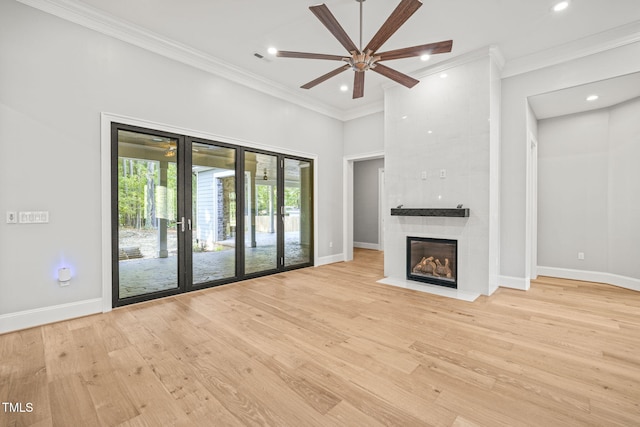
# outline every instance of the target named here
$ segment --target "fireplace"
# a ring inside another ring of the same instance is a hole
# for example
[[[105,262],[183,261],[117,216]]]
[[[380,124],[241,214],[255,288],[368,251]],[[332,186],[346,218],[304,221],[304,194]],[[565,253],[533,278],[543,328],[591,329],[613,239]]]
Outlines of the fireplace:
[[[453,288],[457,288],[457,240],[416,237],[407,236],[406,263],[407,279]]]

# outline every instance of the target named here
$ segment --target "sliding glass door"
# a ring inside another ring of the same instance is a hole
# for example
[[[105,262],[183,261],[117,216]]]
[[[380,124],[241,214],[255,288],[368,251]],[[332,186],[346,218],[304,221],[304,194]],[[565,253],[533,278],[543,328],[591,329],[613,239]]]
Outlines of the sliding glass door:
[[[312,206],[313,182],[312,165],[310,161],[286,158],[284,162],[284,266],[291,266],[312,263],[312,247],[313,213]]]
[[[246,149],[238,146],[113,123],[112,128],[112,235],[113,305],[118,306],[300,267],[311,266],[313,261],[313,163],[310,159],[297,158],[276,153]]]
[[[244,156],[245,213],[244,218],[244,274],[252,274],[278,269],[278,219],[277,205],[278,183],[278,157],[274,155],[245,151]]]
[[[179,210],[178,197],[178,149],[180,138],[158,133],[152,134],[117,128],[114,135],[117,142],[117,160],[112,166],[112,175],[115,174],[116,188],[115,198],[117,215],[114,219],[114,240],[117,244],[114,253],[114,270],[118,276],[118,299],[133,299],[148,294],[159,294],[165,295],[175,293],[179,288],[179,246],[176,228],[176,218],[182,214]]]
[[[190,189],[186,198],[192,200],[189,204],[190,211],[187,216],[187,226],[189,230],[190,256],[187,263],[190,267],[190,276],[187,281],[189,287],[196,287],[219,281],[236,277],[236,228],[237,224],[236,213],[236,150],[213,143],[189,141],[191,156],[191,169]]]

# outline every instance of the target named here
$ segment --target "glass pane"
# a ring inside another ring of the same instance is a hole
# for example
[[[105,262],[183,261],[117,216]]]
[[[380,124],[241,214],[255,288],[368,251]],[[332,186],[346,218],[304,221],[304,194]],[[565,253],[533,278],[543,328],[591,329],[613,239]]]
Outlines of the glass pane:
[[[192,262],[193,284],[204,283],[235,276],[236,194],[235,161],[235,150],[228,148],[198,143],[194,143],[192,147],[192,210],[193,214],[192,223],[192,249],[193,253]]]
[[[277,157],[268,155],[249,152],[245,152],[245,230],[245,273],[248,274],[277,268],[277,226],[276,222],[277,186]]]
[[[118,130],[118,242],[119,264],[119,299],[178,287],[177,234],[175,220],[177,213],[177,140],[128,131]]]
[[[297,265],[311,262],[312,206],[312,196],[313,192],[312,179],[312,170],[310,162],[290,159],[285,159],[284,218],[285,243],[284,258],[285,266]]]

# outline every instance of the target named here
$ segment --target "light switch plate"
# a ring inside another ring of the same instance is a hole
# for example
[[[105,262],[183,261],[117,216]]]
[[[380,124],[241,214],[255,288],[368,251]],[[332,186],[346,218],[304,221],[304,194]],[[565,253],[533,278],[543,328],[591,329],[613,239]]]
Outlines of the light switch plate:
[[[6,214],[6,222],[10,224],[16,224],[18,221],[17,213],[14,211],[7,211]]]
[[[22,224],[37,224],[35,223],[41,224],[49,222],[49,211],[30,211],[24,212],[20,211],[19,214],[19,222]]]

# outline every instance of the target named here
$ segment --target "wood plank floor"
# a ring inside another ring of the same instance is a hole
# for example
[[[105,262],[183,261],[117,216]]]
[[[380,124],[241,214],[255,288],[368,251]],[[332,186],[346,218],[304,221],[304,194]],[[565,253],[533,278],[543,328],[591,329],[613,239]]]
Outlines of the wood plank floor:
[[[14,413],[0,407],[0,426],[247,426],[507,426],[640,426],[640,293],[600,284],[545,278],[536,281],[529,292],[499,289],[494,295],[469,303],[374,283],[382,276],[382,253],[357,249],[355,261],[296,271],[118,309],[112,312],[0,335],[0,402],[32,403],[33,412]]]

